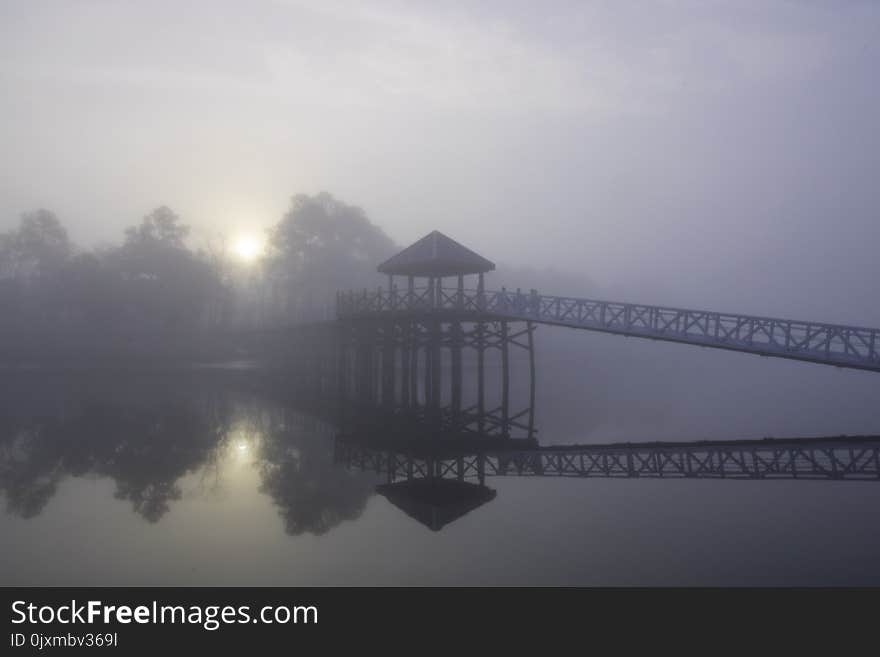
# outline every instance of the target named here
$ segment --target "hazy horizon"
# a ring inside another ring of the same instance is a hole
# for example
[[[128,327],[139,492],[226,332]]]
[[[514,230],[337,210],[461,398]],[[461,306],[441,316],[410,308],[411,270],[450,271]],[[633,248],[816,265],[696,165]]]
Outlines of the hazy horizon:
[[[880,5],[868,2],[707,2],[515,3],[355,3],[325,2],[213,3],[7,2],[2,7],[0,134],[6,146],[0,160],[0,231],[14,228],[21,212],[43,206],[56,212],[76,242],[85,246],[119,241],[123,228],[165,203],[194,228],[193,241],[207,234],[259,234],[281,218],[294,194],[326,190],[348,203],[359,206],[401,246],[437,228],[495,261],[558,269],[591,278],[606,295],[642,302],[880,326],[877,286],[880,191],[874,179],[880,163],[880,91],[874,79],[880,48]]]

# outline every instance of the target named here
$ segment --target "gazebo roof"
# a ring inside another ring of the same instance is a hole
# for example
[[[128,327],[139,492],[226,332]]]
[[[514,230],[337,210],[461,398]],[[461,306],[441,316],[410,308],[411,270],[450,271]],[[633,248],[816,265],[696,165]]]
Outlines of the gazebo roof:
[[[495,264],[438,231],[434,231],[427,235],[379,265],[378,271],[385,274],[415,276],[447,276],[484,273],[495,269]]]

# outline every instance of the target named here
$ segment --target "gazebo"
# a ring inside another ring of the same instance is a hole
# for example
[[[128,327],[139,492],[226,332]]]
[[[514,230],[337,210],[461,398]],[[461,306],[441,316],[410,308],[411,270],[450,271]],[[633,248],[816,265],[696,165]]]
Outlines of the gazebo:
[[[439,231],[433,231],[377,266],[377,271],[388,276],[387,295],[381,286],[371,295],[365,287],[360,294],[339,292],[337,298],[337,318],[340,322],[339,393],[370,404],[381,399],[381,405],[391,407],[398,404],[409,409],[424,408],[424,417],[455,434],[464,428],[509,439],[512,426],[528,431],[530,440],[533,434],[534,377],[533,324],[529,319],[507,312],[509,304],[507,291],[486,293],[484,273],[495,270],[495,264]],[[509,347],[525,348],[529,355],[529,407],[510,415]],[[500,403],[490,411],[486,405],[485,358],[487,350],[498,349],[501,363]],[[476,401],[464,407],[463,360],[465,348],[473,350],[476,361]],[[477,276],[475,293],[464,289],[465,276]],[[401,294],[395,284],[395,277],[406,277],[407,289]],[[443,278],[457,279],[457,288],[442,289]],[[510,334],[510,322],[524,322],[526,326]],[[415,289],[415,278],[426,279],[426,288]],[[449,379],[448,394],[442,384],[447,370]],[[449,353],[448,370],[442,352]],[[528,413],[528,423],[519,420]]]
[[[484,274],[495,269],[495,264],[440,232],[435,230],[390,258],[378,266],[378,272],[387,274],[389,295],[394,293],[394,276],[406,276],[411,299],[416,277],[426,278],[432,305],[441,301],[442,278],[456,276],[460,297],[464,289],[464,275],[478,275],[477,291],[481,298],[484,290]]]

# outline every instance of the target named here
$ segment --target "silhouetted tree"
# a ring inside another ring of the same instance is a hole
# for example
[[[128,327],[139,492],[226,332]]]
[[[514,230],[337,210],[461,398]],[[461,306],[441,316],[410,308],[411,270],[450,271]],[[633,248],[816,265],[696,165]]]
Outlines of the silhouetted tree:
[[[7,333],[0,346],[0,358],[52,361],[69,358],[83,359],[172,355],[181,358],[207,344],[203,335],[197,337],[192,329],[213,327],[224,321],[229,291],[221,279],[221,271],[208,257],[188,249],[185,240],[190,230],[171,209],[163,205],[126,230],[124,242],[119,247],[76,253],[64,228],[53,212],[39,210],[23,214],[18,229],[0,235],[0,328]],[[175,329],[175,338],[170,338],[167,329]]]
[[[266,270],[272,292],[272,303],[284,306],[287,319],[306,320],[321,318],[333,304],[336,290],[373,284],[377,279],[375,268],[377,264],[388,257],[395,249],[394,243],[381,228],[372,223],[361,208],[345,204],[324,191],[314,196],[301,194],[293,197],[291,208],[270,232],[269,249],[266,259]]]
[[[63,293],[58,287],[59,272],[65,267],[71,256],[73,248],[67,233],[55,214],[47,210],[41,209],[22,214],[19,226],[16,230],[0,235],[0,305],[4,312],[0,314],[0,326],[32,329],[53,322],[56,306]]]
[[[194,325],[199,321],[206,306],[220,284],[211,266],[187,248],[184,241],[189,230],[169,208],[162,206],[143,218],[141,224],[126,229],[124,245],[109,255],[111,265],[122,279],[127,314],[138,322],[139,326],[181,327]]]
[[[144,217],[141,223],[137,226],[127,228],[125,232],[127,246],[142,244],[151,244],[158,243],[167,247],[185,249],[185,239],[189,233],[189,227],[182,224],[178,215],[166,206],[160,206]]]
[[[0,235],[0,276],[16,278],[25,278],[46,276],[55,272],[65,263],[72,253],[72,246],[66,230],[53,212],[44,209],[40,209],[22,214],[19,227],[16,231]]]
[[[46,209],[23,214],[18,228],[0,235],[0,325],[5,337],[0,343],[0,360],[54,361],[72,359],[87,362],[120,358],[139,361],[156,356],[177,358],[217,356],[220,349],[232,349],[223,335],[206,336],[206,329],[261,325],[267,320],[284,323],[330,318],[338,289],[371,287],[382,282],[374,267],[394,251],[394,242],[357,207],[343,203],[324,191],[314,196],[297,195],[281,221],[271,231],[267,254],[260,268],[248,269],[227,259],[224,248],[195,251],[187,246],[189,227],[167,206],[158,207],[125,231],[121,246],[76,252],[59,218]]]
[[[0,233],[0,280],[10,280],[15,277],[17,266],[17,257],[14,233]]]

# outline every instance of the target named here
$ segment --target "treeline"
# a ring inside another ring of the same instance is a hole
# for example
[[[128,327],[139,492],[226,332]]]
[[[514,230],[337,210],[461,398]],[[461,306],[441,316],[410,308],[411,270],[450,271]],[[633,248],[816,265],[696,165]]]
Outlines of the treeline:
[[[120,245],[88,250],[75,245],[58,216],[45,209],[24,213],[17,228],[0,235],[0,360],[49,359],[88,354],[139,351],[144,357],[173,345],[176,354],[210,344],[210,336],[243,328],[269,328],[330,317],[336,289],[374,284],[376,264],[395,251],[392,240],[359,209],[325,194],[294,196],[290,209],[269,232],[265,254],[245,267],[223,248],[194,248],[189,244],[190,228],[168,207],[159,207],[125,230]],[[188,341],[171,336],[189,336]]]

